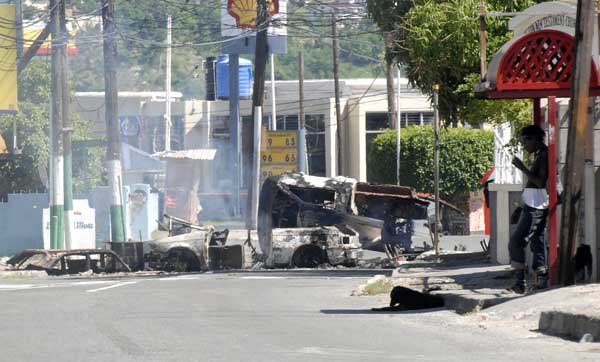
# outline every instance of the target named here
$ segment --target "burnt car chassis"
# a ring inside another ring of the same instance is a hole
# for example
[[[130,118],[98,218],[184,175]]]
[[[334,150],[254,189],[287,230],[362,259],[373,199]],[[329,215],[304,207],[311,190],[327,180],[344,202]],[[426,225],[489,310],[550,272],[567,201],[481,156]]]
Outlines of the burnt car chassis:
[[[385,252],[390,259],[396,259],[400,254],[413,255],[428,249],[424,241],[423,247],[415,246],[412,238],[415,233],[415,220],[421,220],[420,229],[426,229],[428,238],[430,235],[427,225],[427,208],[430,202],[418,196],[413,188],[393,185],[372,185],[344,177],[324,178],[289,172],[265,180],[259,198],[258,233],[259,241],[267,267],[289,266],[293,267],[306,266],[314,266],[320,263],[328,263],[332,265],[355,265],[362,254],[363,249]],[[312,260],[304,260],[299,256],[308,254]],[[323,230],[327,230],[328,236],[323,238]]]
[[[107,273],[130,272],[131,270],[127,264],[114,252],[110,250],[98,249],[49,250],[41,249],[25,249],[8,260],[6,263],[12,266],[14,270],[43,270],[49,275],[65,275],[91,272],[95,274],[100,273]]]

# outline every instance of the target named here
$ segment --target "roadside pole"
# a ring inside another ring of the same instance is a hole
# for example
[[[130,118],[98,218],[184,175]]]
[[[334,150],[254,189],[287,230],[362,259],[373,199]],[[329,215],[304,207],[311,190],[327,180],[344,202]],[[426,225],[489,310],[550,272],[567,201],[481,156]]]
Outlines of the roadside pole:
[[[252,190],[251,194],[252,198],[249,201],[252,205],[248,230],[248,240],[251,240],[250,230],[257,230],[258,208],[258,203],[260,188],[260,149],[261,151],[262,110],[262,106],[256,106],[254,112],[254,139],[253,156],[252,179]]]
[[[435,211],[434,240],[435,253],[438,257],[440,250],[439,243],[439,234],[438,225],[440,224],[439,187],[439,118],[438,103],[439,85],[433,85],[434,111],[434,122],[433,126],[434,130],[434,189]]]
[[[240,198],[242,178],[242,168],[243,166],[241,150],[242,146],[241,132],[242,128],[240,117],[239,98],[239,54],[228,54],[228,61],[229,91],[230,136],[230,155],[232,174],[233,188],[232,192],[233,212],[235,218],[241,216],[241,203]]]
[[[298,148],[298,171],[307,174],[309,173],[309,167],[307,157],[306,130],[305,120],[304,105],[304,62],[303,53],[299,52],[298,62],[299,74],[299,117]]]
[[[167,27],[166,50],[166,67],[165,71],[166,75],[165,80],[165,118],[164,123],[165,132],[164,134],[165,142],[164,151],[170,151],[171,137],[171,56],[172,52],[171,45],[171,30],[172,26],[171,25],[172,19],[171,15],[168,15],[167,20]]]
[[[271,121],[269,125],[269,131],[277,131],[277,122],[276,117],[277,119],[276,104],[276,96],[275,73],[275,67],[274,63],[275,61],[275,57],[274,53],[270,53],[270,61],[271,89],[272,99],[271,103],[272,109]]]
[[[51,89],[52,93],[51,110],[51,167],[52,169],[50,187],[50,221],[51,249],[64,249],[64,175],[62,105],[62,60],[60,46],[61,38],[61,34],[59,18],[59,5],[57,0],[50,0],[49,5],[50,9],[51,29],[52,40],[51,45]]]
[[[400,185],[400,177],[401,155],[401,109],[400,105],[401,89],[400,80],[401,82],[401,72],[399,64],[397,66],[397,91],[396,98],[397,96],[396,127],[397,134],[396,157],[397,161],[396,168],[396,177],[397,185]]]
[[[71,143],[73,129],[71,125],[70,114],[70,99],[69,78],[68,57],[67,48],[69,36],[66,21],[66,0],[60,0],[59,11],[61,36],[60,41],[61,71],[61,88],[62,104],[61,113],[63,124],[63,134],[64,174],[64,246],[67,250],[72,248],[73,228],[73,194],[72,171],[72,141]]]
[[[23,57],[23,27],[22,4],[22,0],[15,0],[16,20],[16,30],[17,60],[20,61]],[[18,149],[17,132],[17,115],[16,113],[12,116],[13,120],[13,132],[12,153],[16,155],[16,154],[20,154],[20,150]]]
[[[120,138],[118,114],[118,95],[116,65],[117,48],[116,39],[116,29],[114,21],[114,0],[102,0],[103,40],[104,67],[105,81],[105,115],[107,131],[107,161],[108,179],[111,195],[110,217],[111,233],[111,241],[116,242],[120,242],[125,241],[125,235],[121,191],[121,184],[122,176],[120,156]]]
[[[570,285],[574,283],[574,269],[573,260],[577,243],[578,230],[580,217],[579,212],[580,198],[584,191],[589,192],[582,187],[582,183],[590,147],[586,143],[586,134],[593,131],[586,128],[590,126],[591,110],[589,92],[590,76],[591,72],[593,21],[594,5],[592,0],[578,0],[575,38],[575,64],[569,111],[570,115],[565,172],[565,189],[563,203],[560,235],[559,260],[559,282],[564,285]],[[583,143],[584,147],[580,147]]]
[[[338,176],[342,173],[341,156],[341,151],[342,147],[341,140],[341,111],[340,100],[339,77],[339,47],[337,33],[337,21],[335,11],[332,14],[332,37],[333,59],[334,90],[335,94],[336,124],[336,140],[337,144],[336,149],[337,157],[336,159],[337,167],[332,169],[332,173],[335,172],[334,176]]]
[[[385,57],[384,61],[385,65],[386,85],[386,89],[388,108],[388,118],[389,126],[392,127],[394,122],[397,118],[397,110],[396,99],[394,96],[394,76],[393,71],[394,65],[392,60],[388,58],[388,54],[392,51],[393,47],[393,32],[384,32],[383,34],[385,46]]]
[[[480,54],[480,76],[481,82],[485,80],[487,76],[487,35],[486,31],[487,27],[486,22],[486,13],[485,0],[480,0],[479,11],[479,32]]]
[[[257,30],[255,56],[255,78],[253,87],[252,110],[252,128],[246,127],[245,129],[249,128],[251,132],[245,133],[249,135],[250,141],[248,144],[250,151],[244,156],[251,159],[256,147],[257,140],[254,135],[254,130],[258,121],[258,127],[262,126],[262,109],[264,96],[265,71],[268,53],[267,32],[269,25],[268,0],[259,0],[257,8],[256,28]],[[246,225],[249,231],[252,226],[252,217],[254,205],[251,203],[254,199],[257,187],[254,183],[252,168],[253,160],[244,178],[247,180],[248,194],[246,205]],[[259,119],[256,114],[257,110],[260,110],[261,118]],[[260,158],[260,148],[258,156]]]

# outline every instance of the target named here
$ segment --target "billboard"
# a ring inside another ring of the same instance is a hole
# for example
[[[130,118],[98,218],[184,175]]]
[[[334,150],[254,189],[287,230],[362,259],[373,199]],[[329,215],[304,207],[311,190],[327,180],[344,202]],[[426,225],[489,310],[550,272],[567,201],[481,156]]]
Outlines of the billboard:
[[[17,73],[16,40],[17,33],[16,24],[16,10],[15,5],[0,5],[0,113],[16,113],[18,107],[17,102],[18,93],[17,90]]]
[[[45,26],[43,23],[42,25],[36,24],[30,26],[25,23],[23,30],[23,44],[24,52],[26,52],[39,36],[43,31]],[[75,32],[73,30],[69,30],[69,38],[67,42],[67,54],[72,56],[78,54],[78,49],[73,38],[75,36]],[[48,35],[45,41],[41,45],[37,51],[35,55],[51,55],[51,42],[52,36]]]
[[[230,38],[231,40],[223,43],[222,48],[224,53],[242,54],[253,53],[255,45],[256,30],[257,0],[221,0],[222,4],[221,9],[221,36],[224,38]],[[285,53],[286,49],[286,40],[287,30],[286,26],[287,2],[284,0],[268,0],[269,4],[270,21],[270,25],[267,32],[268,36],[268,42],[270,51],[274,53]]]

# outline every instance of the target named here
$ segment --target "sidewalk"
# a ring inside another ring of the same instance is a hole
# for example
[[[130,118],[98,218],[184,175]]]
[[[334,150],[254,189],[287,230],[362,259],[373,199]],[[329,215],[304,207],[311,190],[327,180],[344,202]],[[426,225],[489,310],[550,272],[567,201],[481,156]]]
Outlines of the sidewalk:
[[[554,335],[558,335],[573,339],[579,339],[585,334],[591,334],[596,342],[600,341],[600,284],[590,284],[561,288],[550,289],[532,294],[522,295],[508,293],[504,290],[512,283],[509,266],[489,264],[479,252],[474,254],[458,254],[454,256],[446,255],[442,260],[409,262],[396,269],[392,276],[393,284],[406,286],[416,290],[425,289],[433,289],[432,293],[443,296],[447,308],[452,309],[461,314],[474,314],[481,315],[483,320],[499,321],[522,324],[527,328]]]

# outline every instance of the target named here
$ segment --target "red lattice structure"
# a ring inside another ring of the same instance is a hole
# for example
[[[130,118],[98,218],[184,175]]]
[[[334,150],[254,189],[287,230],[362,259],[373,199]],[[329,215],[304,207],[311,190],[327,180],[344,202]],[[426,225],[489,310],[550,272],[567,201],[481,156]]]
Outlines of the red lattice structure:
[[[526,35],[516,41],[503,56],[497,73],[496,86],[497,91],[510,90],[545,90],[570,89],[572,85],[573,65],[575,58],[574,45],[575,39],[571,36],[563,32],[552,30],[543,30]],[[592,60],[591,86],[598,86],[598,71]]]

